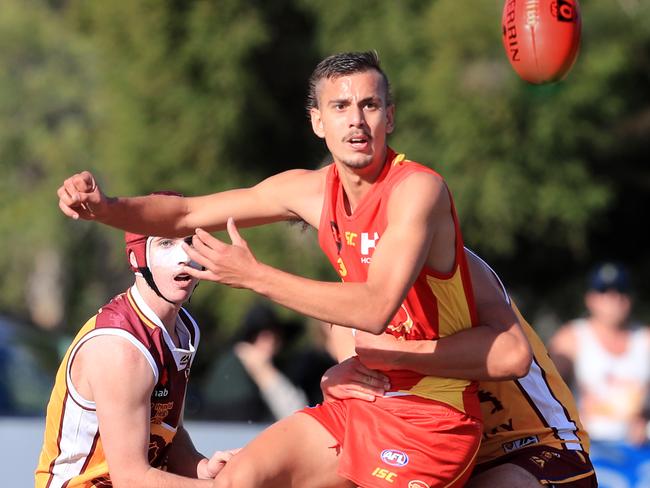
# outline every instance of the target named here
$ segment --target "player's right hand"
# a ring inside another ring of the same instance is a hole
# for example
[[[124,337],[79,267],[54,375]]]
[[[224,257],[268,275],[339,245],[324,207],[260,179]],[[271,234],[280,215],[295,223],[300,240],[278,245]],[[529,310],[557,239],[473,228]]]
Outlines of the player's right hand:
[[[57,191],[59,199],[59,207],[64,214],[73,219],[95,220],[105,209],[108,203],[108,199],[100,190],[93,175],[87,171],[83,171],[66,179],[62,185]]]
[[[350,399],[354,398],[372,402],[378,396],[383,396],[385,392],[390,389],[390,383],[388,378],[383,374],[378,371],[370,369],[364,366],[356,356],[354,356],[328,369],[323,376],[321,380],[321,390],[326,401],[337,400]]]

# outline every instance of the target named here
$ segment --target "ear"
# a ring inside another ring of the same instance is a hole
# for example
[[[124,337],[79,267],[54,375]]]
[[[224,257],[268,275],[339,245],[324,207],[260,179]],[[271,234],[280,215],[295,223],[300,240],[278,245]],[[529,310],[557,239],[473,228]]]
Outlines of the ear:
[[[325,134],[320,110],[317,108],[310,108],[310,116],[313,132],[320,138],[324,138]]]
[[[138,267],[137,262],[135,257],[135,253],[131,251],[129,254],[129,261],[131,265],[133,268],[137,268]]]
[[[386,116],[387,120],[386,129],[387,134],[391,134],[393,132],[394,128],[394,124],[395,106],[396,105],[392,104],[386,107]]]

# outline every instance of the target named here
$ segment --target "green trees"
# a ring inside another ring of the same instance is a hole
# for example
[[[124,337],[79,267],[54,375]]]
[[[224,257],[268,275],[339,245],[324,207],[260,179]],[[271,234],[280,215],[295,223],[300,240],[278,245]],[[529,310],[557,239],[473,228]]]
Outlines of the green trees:
[[[42,325],[52,327],[59,326],[64,317],[65,294],[64,288],[67,272],[64,268],[64,254],[78,243],[86,229],[77,226],[73,231],[59,218],[53,190],[66,174],[95,157],[93,104],[92,93],[95,82],[91,49],[74,33],[66,30],[58,14],[39,1],[3,1],[0,23],[0,164],[2,171],[0,182],[0,233],[3,243],[0,264],[2,272],[0,307],[19,315],[29,314]]]
[[[375,0],[348,2],[312,0],[281,0],[270,2],[227,0],[86,2],[82,1],[5,0],[0,18],[0,151],[0,221],[5,251],[0,257],[0,270],[5,278],[0,285],[0,310],[30,317],[44,326],[76,328],[98,305],[129,282],[118,232],[93,225],[66,221],[57,211],[54,190],[66,175],[85,168],[96,171],[109,194],[137,194],[165,188],[196,194],[252,183],[283,168],[317,166],[325,155],[323,144],[312,135],[303,110],[307,76],[320,57],[341,50],[377,49],[392,82],[397,104],[397,130],[390,143],[414,159],[428,163],[446,177],[457,201],[467,243],[497,263],[511,287],[535,294],[531,309],[546,300],[563,307],[560,295],[580,286],[585,267],[596,258],[620,257],[641,272],[650,268],[640,237],[640,214],[648,204],[647,142],[649,133],[650,11],[642,2],[583,1],[584,42],[577,64],[564,82],[541,87],[524,84],[509,68],[500,41],[500,1],[472,2],[471,9],[452,0],[383,2]],[[243,231],[260,258],[292,271],[322,277],[328,268],[316,249],[314,235],[280,223],[265,229]],[[198,315],[229,329],[238,319],[252,295],[209,285],[200,287],[192,304]]]

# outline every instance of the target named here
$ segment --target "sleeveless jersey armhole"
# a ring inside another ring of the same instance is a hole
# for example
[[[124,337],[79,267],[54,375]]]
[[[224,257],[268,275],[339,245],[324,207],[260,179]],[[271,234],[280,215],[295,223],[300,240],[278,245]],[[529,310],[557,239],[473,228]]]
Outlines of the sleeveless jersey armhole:
[[[144,355],[152,369],[155,384],[159,378],[159,372],[154,358],[144,345],[134,336],[125,330],[121,329],[101,328],[103,329],[95,329],[87,334],[77,342],[71,351],[66,366],[66,385],[69,393],[72,399],[81,406],[91,410],[95,410],[95,402],[87,400],[80,395],[73,383],[71,377],[71,368],[76,355],[81,346],[91,339],[103,335],[112,335],[124,338],[137,347],[140,352]]]

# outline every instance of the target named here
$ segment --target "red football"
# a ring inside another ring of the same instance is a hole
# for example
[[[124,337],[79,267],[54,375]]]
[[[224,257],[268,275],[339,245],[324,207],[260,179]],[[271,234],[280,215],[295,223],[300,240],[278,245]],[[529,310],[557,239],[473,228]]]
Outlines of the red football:
[[[530,83],[539,84],[557,81],[563,78],[571,68],[577,56],[580,44],[581,18],[578,0],[505,0],[502,21],[503,42],[509,61],[519,76]]]

